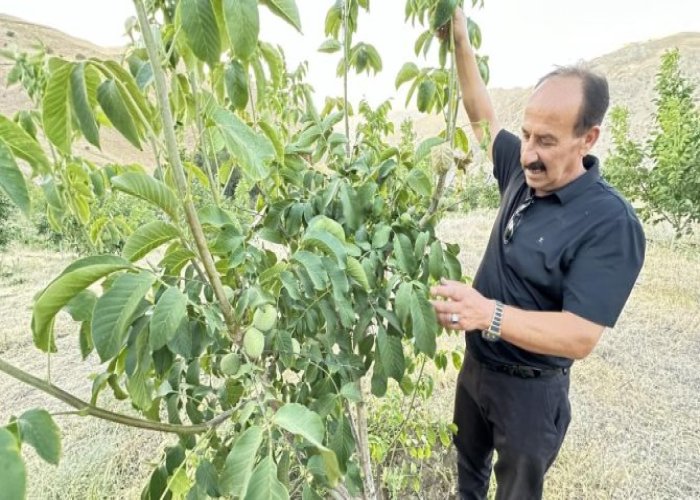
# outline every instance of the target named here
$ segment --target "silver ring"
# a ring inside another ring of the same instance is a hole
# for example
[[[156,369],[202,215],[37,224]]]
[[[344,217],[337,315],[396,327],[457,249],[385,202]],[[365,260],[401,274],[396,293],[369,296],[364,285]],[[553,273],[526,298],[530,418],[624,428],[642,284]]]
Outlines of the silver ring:
[[[460,320],[459,314],[453,313],[450,316],[450,323],[454,325],[458,324]]]

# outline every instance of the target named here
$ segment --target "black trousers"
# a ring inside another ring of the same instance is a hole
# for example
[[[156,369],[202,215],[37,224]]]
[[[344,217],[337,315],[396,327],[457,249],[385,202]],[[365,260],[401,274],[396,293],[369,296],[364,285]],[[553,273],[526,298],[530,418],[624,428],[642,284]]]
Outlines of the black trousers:
[[[458,429],[454,441],[458,454],[458,487],[460,499],[486,499],[492,467],[493,450],[497,450],[498,458],[494,468],[497,484],[496,499],[538,499],[542,497],[544,475],[555,459],[565,436],[571,417],[568,395],[569,387],[569,374],[563,372],[535,378],[523,378],[515,375],[494,371],[467,355],[459,375],[455,398],[454,421]]]

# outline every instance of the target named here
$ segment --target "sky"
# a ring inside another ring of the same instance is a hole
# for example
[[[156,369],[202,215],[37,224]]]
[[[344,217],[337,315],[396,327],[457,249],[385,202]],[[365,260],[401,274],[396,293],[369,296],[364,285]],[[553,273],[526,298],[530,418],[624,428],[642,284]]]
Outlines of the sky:
[[[594,58],[618,49],[630,43],[659,38],[683,31],[700,31],[700,0],[485,0],[483,9],[469,9],[465,11],[481,26],[483,42],[480,53],[489,56],[491,73],[490,87],[528,87],[555,66]],[[413,54],[414,42],[423,29],[404,22],[404,0],[370,0],[370,14],[361,11],[359,22],[360,29],[353,40],[374,44],[382,57],[384,69],[377,77],[351,76],[349,88],[350,101],[356,103],[364,97],[373,105],[392,97],[394,109],[402,109],[407,85],[397,92],[394,86],[395,77],[404,62],[412,61],[421,66],[437,66],[437,51],[434,47],[426,60]],[[136,14],[131,0],[0,0],[0,12],[54,28],[103,46],[119,46],[128,42],[124,34],[124,20]],[[334,76],[339,54],[324,54],[317,51],[324,39],[323,28],[326,13],[335,0],[296,0],[302,20],[303,36],[261,7],[261,39],[283,46],[290,68],[304,60],[310,61],[308,79],[320,96],[341,94],[342,82]]]

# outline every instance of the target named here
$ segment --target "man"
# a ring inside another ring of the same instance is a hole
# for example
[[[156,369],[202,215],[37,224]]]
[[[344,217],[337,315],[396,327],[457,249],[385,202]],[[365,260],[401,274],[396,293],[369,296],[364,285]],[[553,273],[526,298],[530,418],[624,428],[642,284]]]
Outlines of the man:
[[[645,242],[643,230],[630,205],[600,177],[598,159],[588,154],[598,139],[609,99],[606,79],[579,68],[561,68],[544,77],[535,88],[524,111],[520,138],[500,128],[469,43],[463,13],[457,8],[454,19],[454,40],[463,102],[477,138],[487,141],[502,199],[483,260],[471,286],[446,280],[431,291],[441,299],[433,302],[442,326],[466,331],[467,353],[457,384],[454,417],[458,430],[454,439],[458,454],[458,488],[462,499],[486,498],[494,448],[499,456],[495,465],[498,499],[542,498],[544,475],[558,454],[570,420],[569,369],[573,361],[589,355],[606,327],[613,327],[630,293],[644,260]]]

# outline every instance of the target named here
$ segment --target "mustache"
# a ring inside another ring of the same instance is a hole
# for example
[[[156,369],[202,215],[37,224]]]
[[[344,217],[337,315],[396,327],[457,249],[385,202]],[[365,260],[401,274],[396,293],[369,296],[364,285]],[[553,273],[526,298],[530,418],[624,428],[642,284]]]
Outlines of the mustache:
[[[538,169],[546,169],[546,168],[542,161],[538,160],[537,161],[531,162],[527,164],[523,165],[524,168],[533,170]]]

